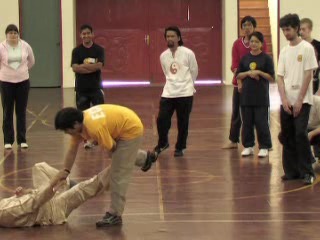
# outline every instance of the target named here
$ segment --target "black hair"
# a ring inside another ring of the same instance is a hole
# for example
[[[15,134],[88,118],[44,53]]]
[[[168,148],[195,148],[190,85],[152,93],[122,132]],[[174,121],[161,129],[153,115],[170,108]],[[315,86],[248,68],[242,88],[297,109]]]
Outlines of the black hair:
[[[13,24],[9,24],[6,29],[5,32],[5,34],[10,33],[8,32],[14,31],[18,33],[19,35],[19,31],[17,26]]]
[[[280,20],[279,24],[280,28],[288,27],[297,28],[298,33],[299,33],[300,27],[300,20],[298,15],[296,14],[288,14],[284,16],[280,19]]]
[[[80,34],[83,30],[88,29],[91,31],[92,34],[93,30],[92,26],[87,24],[83,24],[80,28]]]
[[[176,32],[177,35],[180,39],[178,43],[180,47],[181,46],[184,44],[182,38],[181,32],[179,28],[176,26],[169,26],[171,27],[167,27],[165,30],[164,36],[166,39],[166,35],[168,31],[172,31]]]
[[[55,128],[58,130],[62,130],[73,129],[76,122],[81,123],[83,123],[84,116],[82,111],[72,107],[66,107],[57,112],[56,116],[55,117]]]
[[[256,37],[262,44],[264,41],[264,37],[262,33],[258,31],[256,31],[252,33],[249,37],[250,41],[253,36]]]
[[[241,21],[241,29],[243,28],[243,24],[246,22],[250,22],[253,26],[255,29],[257,25],[256,19],[254,17],[250,16],[245,16]]]

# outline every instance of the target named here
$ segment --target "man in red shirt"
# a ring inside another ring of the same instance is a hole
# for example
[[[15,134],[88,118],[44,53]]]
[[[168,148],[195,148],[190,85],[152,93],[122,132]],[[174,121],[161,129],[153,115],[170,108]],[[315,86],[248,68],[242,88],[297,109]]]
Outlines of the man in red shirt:
[[[241,58],[250,53],[249,40],[250,35],[254,32],[257,25],[255,18],[249,16],[245,16],[241,21],[241,29],[243,30],[244,36],[241,37],[234,42],[232,50],[232,62],[231,71],[235,74],[237,71]],[[240,108],[240,95],[238,91],[238,85],[235,75],[232,82],[234,87],[232,103],[232,117],[231,122],[229,139],[230,141],[223,146],[224,149],[228,149],[237,148],[239,142],[240,136],[240,130],[242,122],[241,123]],[[267,50],[266,44],[264,41],[263,47],[263,51],[266,52]]]

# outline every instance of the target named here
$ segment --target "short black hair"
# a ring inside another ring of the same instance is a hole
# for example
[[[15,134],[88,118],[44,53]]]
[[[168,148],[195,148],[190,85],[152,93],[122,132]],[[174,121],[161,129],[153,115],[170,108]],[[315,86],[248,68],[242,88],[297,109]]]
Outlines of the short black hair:
[[[250,16],[245,16],[241,21],[241,29],[244,27],[242,27],[245,22],[250,22],[253,26],[255,29],[257,25],[256,19],[254,17]]]
[[[88,29],[91,31],[92,34],[93,30],[93,29],[91,25],[87,24],[83,24],[80,28],[80,34],[83,30]]]
[[[298,32],[300,29],[300,20],[298,15],[296,14],[288,14],[284,16],[280,19],[280,20],[279,24],[280,28],[288,27],[297,28]]]
[[[264,41],[264,37],[262,33],[258,31],[256,31],[252,33],[249,37],[250,41],[253,36],[256,37],[262,44]]]
[[[182,38],[181,32],[179,28],[176,26],[170,26],[166,28],[165,31],[164,36],[166,40],[166,35],[168,31],[172,31],[176,32],[177,36],[181,38],[180,39],[178,43],[180,47],[181,46],[184,44]]]
[[[83,123],[84,116],[82,111],[72,107],[66,107],[57,112],[56,116],[55,117],[55,128],[58,130],[62,130],[73,129],[76,122],[81,123]]]
[[[10,33],[8,32],[14,31],[18,33],[19,35],[19,32],[18,27],[14,24],[9,24],[6,29],[5,32],[5,34]]]

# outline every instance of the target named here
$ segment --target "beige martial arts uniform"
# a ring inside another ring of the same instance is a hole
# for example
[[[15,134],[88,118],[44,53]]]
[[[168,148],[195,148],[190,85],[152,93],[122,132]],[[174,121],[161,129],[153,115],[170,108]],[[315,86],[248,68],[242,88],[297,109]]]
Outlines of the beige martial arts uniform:
[[[50,189],[49,181],[58,173],[58,170],[45,163],[36,163],[32,170],[34,188],[33,192],[19,197],[14,196],[0,200],[0,227],[28,227],[38,225],[51,225],[62,224],[66,222],[68,217],[72,211],[78,207],[87,200],[108,189],[109,187],[109,168],[105,169],[97,175],[90,179],[82,182],[70,189],[69,188],[69,183],[59,188],[57,193]]]

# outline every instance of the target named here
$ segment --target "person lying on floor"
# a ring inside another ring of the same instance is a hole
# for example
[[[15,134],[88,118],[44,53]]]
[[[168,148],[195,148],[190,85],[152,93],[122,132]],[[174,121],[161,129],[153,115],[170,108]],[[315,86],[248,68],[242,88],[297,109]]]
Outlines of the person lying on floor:
[[[32,177],[34,189],[25,189],[21,187],[17,188],[14,196],[0,200],[0,227],[26,227],[52,225],[64,224],[72,211],[91,198],[109,189],[109,167],[105,169],[97,175],[88,180],[81,182],[70,188],[70,183],[69,179],[61,181],[61,180],[58,176],[58,170],[50,166],[46,162],[38,163],[32,168]]]

